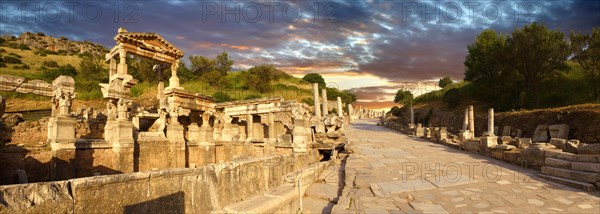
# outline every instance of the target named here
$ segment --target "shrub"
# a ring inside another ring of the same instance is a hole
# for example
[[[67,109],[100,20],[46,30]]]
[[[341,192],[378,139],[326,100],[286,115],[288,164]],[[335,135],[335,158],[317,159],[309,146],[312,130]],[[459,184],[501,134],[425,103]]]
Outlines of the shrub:
[[[50,61],[45,61],[42,63],[42,67],[43,66],[51,68],[55,68],[60,66],[58,64],[57,62],[53,60],[48,60]]]
[[[24,44],[21,44],[17,47],[21,50],[32,50],[29,48],[30,47]]]
[[[60,67],[56,69],[50,70],[46,72],[42,75],[42,78],[46,80],[51,81],[55,79],[59,76],[63,75],[70,76],[76,76],[77,74],[75,67],[70,64],[65,65],[61,66]]]
[[[7,63],[12,64],[20,64],[22,63],[20,59],[10,56],[6,56],[4,58],[3,56],[3,60]]]
[[[0,48],[0,52],[6,52],[6,50],[2,48]],[[1,43],[0,42],[0,44],[1,44]]]
[[[20,58],[19,59],[23,57],[15,53],[9,53],[8,55],[16,58]]]
[[[17,65],[13,66],[14,69],[23,70],[31,69],[29,68],[31,67],[25,64],[21,65]]]
[[[8,47],[16,49],[20,46],[15,42],[8,42],[7,45]]]
[[[38,50],[33,53],[40,56],[45,56],[49,54],[52,55],[57,55],[58,53],[53,51],[42,49]]]
[[[1,38],[0,39],[0,45],[2,45],[7,41],[5,39]]]
[[[46,35],[42,32],[37,32],[36,34],[39,36],[44,36]]]
[[[4,62],[0,62],[0,67],[7,67],[5,63]]]
[[[263,96],[256,94],[251,94],[247,95],[244,99],[246,100],[260,98]]]
[[[213,94],[213,98],[216,103],[224,102],[233,101],[233,98],[232,98],[227,94],[223,92],[218,91]]]

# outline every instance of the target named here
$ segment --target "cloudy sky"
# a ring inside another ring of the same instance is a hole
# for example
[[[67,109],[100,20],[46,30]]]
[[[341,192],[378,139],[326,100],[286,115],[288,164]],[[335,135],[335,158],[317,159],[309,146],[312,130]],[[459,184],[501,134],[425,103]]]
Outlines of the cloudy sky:
[[[406,0],[384,1],[266,1],[262,0],[228,1],[193,1],[189,0],[169,1],[51,1],[4,1],[0,2],[0,34],[18,35],[25,31],[42,32],[54,36],[63,36],[76,40],[87,40],[102,44],[109,48],[115,44],[113,39],[118,27],[126,27],[128,31],[156,32],[184,51],[188,55],[202,55],[211,57],[223,51],[229,52],[237,68],[243,69],[260,64],[273,64],[291,74],[300,77],[307,73],[313,72],[322,74],[330,85],[355,92],[362,104],[369,104],[374,107],[390,106],[394,91],[408,83],[436,80],[446,75],[458,81],[463,78],[466,47],[481,30],[492,28],[499,32],[509,33],[515,28],[534,22],[540,22],[552,29],[559,29],[567,34],[572,30],[587,33],[595,26],[600,26],[600,1],[587,0],[575,1],[550,0],[546,1],[418,1]]]

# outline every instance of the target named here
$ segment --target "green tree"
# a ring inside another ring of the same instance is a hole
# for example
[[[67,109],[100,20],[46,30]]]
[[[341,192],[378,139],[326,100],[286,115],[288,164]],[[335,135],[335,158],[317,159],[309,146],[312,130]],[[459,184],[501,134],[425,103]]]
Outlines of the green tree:
[[[594,97],[597,103],[600,103],[600,27],[593,27],[591,35],[587,34],[583,34],[571,32],[570,37],[570,50],[574,60],[578,62],[583,69],[585,70],[587,78],[590,82],[593,88]]]
[[[215,87],[222,88],[226,88],[228,84],[227,85],[227,80],[219,71],[215,70],[214,70],[212,71],[211,71],[202,75],[201,78],[204,82],[207,82],[210,86]]]
[[[279,70],[271,65],[259,65],[251,68],[244,72],[242,76],[245,82],[245,89],[253,89],[259,92],[263,93],[268,92],[272,90],[272,86],[271,85],[272,81],[289,76],[284,72]]]
[[[400,117],[402,112],[401,110],[402,109],[397,106],[393,106],[387,114],[390,114],[397,117]]]
[[[108,80],[108,72],[106,68],[104,66],[103,61],[102,59],[91,56],[84,56],[86,57],[82,57],[79,66],[79,70],[78,75],[87,80],[107,82]]]
[[[497,81],[500,74],[507,70],[504,54],[505,50],[507,37],[502,35],[498,35],[494,30],[484,30],[478,35],[473,43],[467,46],[468,52],[464,63],[465,65],[465,80],[475,82],[491,83],[489,82]]]
[[[466,94],[477,100],[491,105],[499,110],[515,108],[519,103],[517,97],[520,92],[519,85],[522,78],[510,65],[509,55],[511,52],[508,48],[507,43],[508,37],[501,34],[497,34],[494,30],[484,30],[478,35],[473,43],[467,46],[468,52],[465,61],[465,80],[472,82],[471,87],[473,88],[472,93]],[[457,106],[460,99],[457,99],[458,93],[454,91],[445,97],[453,106]]]
[[[221,54],[217,55],[215,61],[214,59],[215,65],[215,69],[220,72],[223,76],[227,75],[227,71],[228,72],[232,70],[232,66],[234,62],[233,60],[229,58],[228,53],[225,51],[224,50]]]
[[[193,56],[193,55],[188,57],[191,63],[191,67],[190,70],[194,75],[198,77],[203,75],[204,74],[209,72],[215,70],[215,61],[207,58],[203,56]]]
[[[414,98],[412,93],[409,91],[404,90],[400,89],[401,90],[398,90],[395,96],[394,101],[396,103],[401,104],[404,106],[412,106]]]
[[[438,85],[441,88],[445,88],[447,86],[451,85],[453,82],[449,76],[447,76],[439,80]]]
[[[352,103],[356,101],[356,96],[350,92],[345,90],[339,90],[336,88],[328,87],[326,88],[327,94],[327,99],[330,100],[337,100],[337,96],[341,98],[343,103]]]
[[[185,82],[187,81],[194,80],[197,78],[191,70],[187,68],[187,67],[183,62],[179,62],[179,65],[177,69],[177,74],[180,79],[181,82]]]
[[[566,66],[566,60],[569,55],[569,46],[564,40],[564,34],[557,30],[550,30],[543,25],[536,23],[524,26],[522,29],[515,29],[512,33],[512,37],[507,40],[507,46],[510,51],[509,60],[506,64],[511,66],[515,70],[524,78],[524,92],[527,99],[534,107],[538,107],[540,103],[539,89],[542,81],[558,69],[564,69]]]
[[[326,85],[324,79],[320,74],[316,73],[308,73],[310,74],[306,74],[302,79],[308,82],[313,83],[318,83],[320,89],[321,88],[325,88]]]

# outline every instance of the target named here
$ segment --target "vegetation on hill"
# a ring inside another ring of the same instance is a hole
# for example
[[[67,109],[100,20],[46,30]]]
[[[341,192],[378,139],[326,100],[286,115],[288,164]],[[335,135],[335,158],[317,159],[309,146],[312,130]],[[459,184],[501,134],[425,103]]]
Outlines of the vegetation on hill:
[[[499,34],[492,30],[485,30],[480,33],[472,44],[468,45],[468,54],[464,62],[466,67],[464,81],[447,85],[440,90],[427,93],[415,98],[415,103],[437,102],[442,101],[451,108],[470,103],[494,108],[501,112],[516,109],[548,108],[588,103],[600,103],[600,28],[594,28],[591,35],[571,33],[570,38],[565,39],[563,33],[557,30],[551,30],[540,24],[535,23],[516,29],[509,35]]]
[[[19,76],[29,79],[41,79],[49,82],[61,75],[66,75],[74,77],[76,84],[77,100],[102,101],[102,95],[98,83],[108,83],[108,65],[102,58],[107,48],[88,42],[74,42],[64,38],[54,38],[40,33],[34,34],[26,33],[18,37],[0,36],[0,74]],[[294,99],[305,102],[312,105],[312,99],[311,84],[305,80],[293,77],[271,65],[258,65],[245,70],[233,71],[234,62],[226,51],[212,58],[201,56],[189,56],[189,64],[180,63],[177,71],[182,87],[193,92],[213,96],[217,102],[279,96],[289,100]],[[131,88],[132,97],[140,102],[154,102],[156,95],[159,76],[153,69],[156,64],[160,65],[164,76],[163,80],[167,86],[171,73],[171,67],[149,59],[133,56],[128,56],[128,73],[141,82]],[[338,95],[346,102],[356,101],[355,95],[328,87],[328,98],[334,101]],[[29,94],[10,93],[0,92],[11,99],[37,100],[46,102],[47,98]],[[88,44],[96,52],[78,52],[71,49],[72,44]],[[56,49],[56,47],[68,47],[64,49]]]

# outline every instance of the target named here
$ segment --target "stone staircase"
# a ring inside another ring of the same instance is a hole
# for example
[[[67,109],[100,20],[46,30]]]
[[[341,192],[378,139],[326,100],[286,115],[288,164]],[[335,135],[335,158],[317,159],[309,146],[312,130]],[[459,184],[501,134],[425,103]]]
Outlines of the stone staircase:
[[[545,179],[555,182],[589,191],[596,191],[600,189],[600,155],[587,155],[566,153],[559,150],[549,150],[545,152],[545,166],[541,166],[541,174],[538,175]]]

